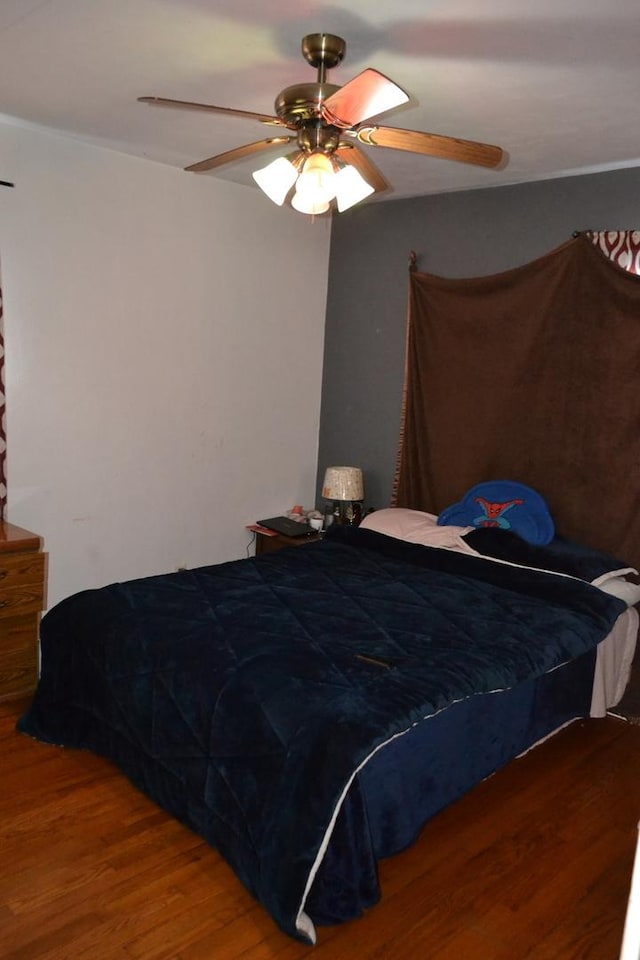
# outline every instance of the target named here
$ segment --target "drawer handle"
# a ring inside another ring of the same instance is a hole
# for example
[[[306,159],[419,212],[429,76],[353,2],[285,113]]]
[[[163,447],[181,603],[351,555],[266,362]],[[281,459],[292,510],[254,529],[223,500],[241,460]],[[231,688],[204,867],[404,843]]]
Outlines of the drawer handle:
[[[0,572],[0,580],[5,579],[8,573],[8,571],[7,570],[3,570],[1,571]]]
[[[0,600],[0,608],[5,607],[10,602],[7,600]]]

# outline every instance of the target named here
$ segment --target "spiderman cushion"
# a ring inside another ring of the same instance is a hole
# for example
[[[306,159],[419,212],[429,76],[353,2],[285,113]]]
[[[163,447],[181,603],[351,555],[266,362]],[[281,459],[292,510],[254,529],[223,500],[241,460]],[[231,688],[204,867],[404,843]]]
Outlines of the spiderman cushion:
[[[538,545],[546,545],[553,539],[555,532],[554,524],[547,505],[542,496],[530,487],[515,481],[489,481],[477,485],[468,491],[464,497],[441,512],[437,521],[439,525],[473,526],[477,528],[495,528],[509,530],[530,543]]]

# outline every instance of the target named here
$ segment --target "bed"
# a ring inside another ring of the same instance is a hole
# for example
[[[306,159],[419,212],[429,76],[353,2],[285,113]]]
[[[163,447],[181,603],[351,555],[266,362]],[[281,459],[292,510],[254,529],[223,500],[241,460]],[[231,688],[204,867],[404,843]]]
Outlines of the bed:
[[[116,584],[74,595],[48,611],[41,624],[42,670],[33,703],[18,725],[22,732],[45,742],[96,751],[114,761],[141,790],[217,848],[283,931],[295,938],[314,944],[318,925],[343,922],[361,914],[380,898],[376,863],[410,845],[428,819],[502,766],[577,717],[603,714],[624,691],[638,625],[631,568],[612,557],[559,539],[536,548],[510,532],[439,527],[428,514],[396,509],[375,514],[359,527],[333,527],[321,541],[257,557]],[[426,531],[425,538],[387,525],[401,516]]]

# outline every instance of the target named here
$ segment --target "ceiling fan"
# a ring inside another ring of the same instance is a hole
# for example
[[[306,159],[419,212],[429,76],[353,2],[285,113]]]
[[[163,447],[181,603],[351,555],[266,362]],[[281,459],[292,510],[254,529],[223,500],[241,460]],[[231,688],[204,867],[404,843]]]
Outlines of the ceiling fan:
[[[203,172],[295,141],[295,151],[254,172],[253,177],[270,199],[281,205],[289,196],[292,207],[300,212],[314,215],[327,212],[334,203],[341,212],[373,193],[387,190],[389,185],[382,173],[359,146],[384,147],[489,167],[500,165],[504,152],[497,146],[430,133],[377,125],[370,120],[410,100],[404,90],[375,69],[367,68],[342,87],[326,82],[326,71],[340,64],[346,52],[346,42],[336,35],[319,33],[305,36],[302,41],[302,56],[317,72],[316,82],[296,84],[281,91],[274,102],[275,116],[207,104],[149,96],[139,97],[138,101],[153,105],[201,111],[254,120],[276,128],[273,136],[222,153],[186,167],[186,171]]]

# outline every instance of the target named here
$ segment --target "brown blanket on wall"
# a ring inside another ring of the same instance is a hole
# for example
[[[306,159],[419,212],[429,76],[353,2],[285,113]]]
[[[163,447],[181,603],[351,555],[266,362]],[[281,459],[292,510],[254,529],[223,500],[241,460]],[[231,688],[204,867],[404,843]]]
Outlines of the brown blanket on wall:
[[[539,489],[549,504],[559,534],[609,552],[640,568],[640,279],[612,264],[584,237],[579,237],[535,261],[498,275],[469,279],[448,279],[421,273],[411,273],[405,412],[394,503],[438,513],[480,481],[496,479],[515,479]]]

